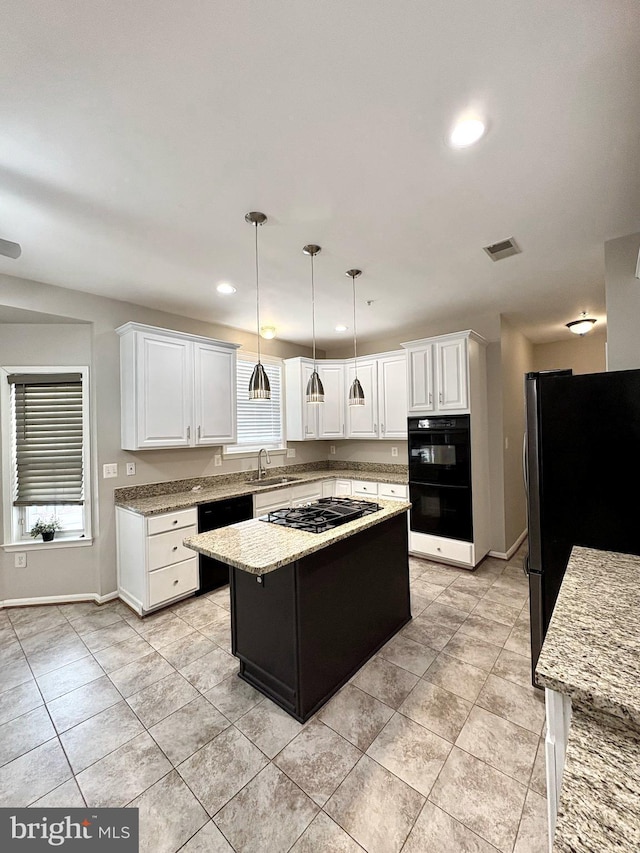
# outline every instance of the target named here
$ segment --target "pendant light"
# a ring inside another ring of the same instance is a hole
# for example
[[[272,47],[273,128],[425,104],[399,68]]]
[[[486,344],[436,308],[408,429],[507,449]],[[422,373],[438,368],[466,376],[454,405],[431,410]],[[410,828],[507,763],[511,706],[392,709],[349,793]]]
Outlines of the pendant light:
[[[321,250],[320,246],[313,244],[308,244],[303,249],[303,253],[309,255],[311,259],[311,284],[312,318],[313,352],[313,371],[308,381],[306,391],[306,399],[307,403],[324,403],[324,389],[321,380],[317,371],[316,356],[315,325],[315,303],[314,280],[314,258]]]
[[[259,212],[250,212],[245,215],[245,221],[255,226],[255,258],[256,280],[256,301],[258,361],[253,370],[249,384],[249,400],[267,400],[271,398],[270,385],[269,380],[260,359],[260,331],[259,280],[258,249],[258,226],[263,224],[267,220],[267,216],[263,213]]]
[[[346,275],[352,278],[353,296],[353,320],[354,342],[354,363],[355,375],[354,380],[349,390],[348,402],[350,406],[357,405],[365,405],[365,397],[363,389],[357,377],[357,345],[356,320],[355,279],[361,275],[361,270],[355,269],[346,271]]]

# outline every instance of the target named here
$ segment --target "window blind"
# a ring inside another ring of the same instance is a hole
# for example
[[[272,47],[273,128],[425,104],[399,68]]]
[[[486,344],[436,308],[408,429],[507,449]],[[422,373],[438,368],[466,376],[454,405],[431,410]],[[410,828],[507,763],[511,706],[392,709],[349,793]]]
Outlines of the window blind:
[[[7,377],[12,389],[11,395],[14,423],[14,468],[15,480],[14,505],[83,504],[83,395],[81,373],[67,374],[13,374]]]
[[[282,426],[282,365],[268,363],[263,365],[269,380],[271,389],[271,400],[248,400],[248,390],[250,378],[256,361],[237,359],[237,446],[256,446],[275,445],[279,446],[283,443]]]

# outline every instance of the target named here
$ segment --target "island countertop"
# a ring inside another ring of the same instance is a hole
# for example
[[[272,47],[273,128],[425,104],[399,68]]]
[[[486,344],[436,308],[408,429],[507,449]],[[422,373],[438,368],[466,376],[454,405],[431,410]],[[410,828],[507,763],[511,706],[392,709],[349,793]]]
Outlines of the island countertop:
[[[257,518],[189,537],[183,540],[184,546],[234,567],[256,575],[263,575],[402,513],[406,513],[411,506],[409,502],[372,498],[371,502],[380,505],[380,510],[341,525],[322,533],[312,533],[265,522]]]
[[[616,717],[640,729],[640,572],[640,557],[575,546],[572,551],[536,669],[536,677],[539,684],[570,696],[574,705]]]

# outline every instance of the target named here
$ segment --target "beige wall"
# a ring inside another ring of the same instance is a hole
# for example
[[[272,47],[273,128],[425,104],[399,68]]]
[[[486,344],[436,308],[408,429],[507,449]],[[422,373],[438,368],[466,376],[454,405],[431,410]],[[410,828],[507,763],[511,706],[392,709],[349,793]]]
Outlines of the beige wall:
[[[408,459],[407,440],[355,440],[351,439],[342,441],[322,442],[326,447],[327,458],[330,460],[350,462],[365,462],[407,465]],[[395,446],[398,452],[396,457],[392,456],[392,450]],[[331,447],[335,448],[335,454],[331,454]]]
[[[583,337],[573,335],[567,329],[567,339],[562,341],[535,345],[533,349],[533,370],[538,371],[571,368],[574,374],[581,374],[601,372],[606,371],[606,330],[595,330]]]
[[[640,249],[640,232],[605,242],[605,286],[608,339],[608,370],[636,369],[640,367],[640,344],[638,338],[638,330],[640,323],[640,280],[634,277]]]
[[[214,325],[80,292],[0,275],[0,304],[19,311],[20,327],[0,322],[0,352],[3,364],[54,364],[67,362],[72,353],[89,365],[91,371],[93,439],[93,474],[94,546],[28,552],[28,570],[14,570],[14,554],[0,551],[1,601],[48,595],[96,593],[104,596],[116,590],[114,487],[215,474],[255,467],[254,459],[234,460],[214,469],[213,456],[221,450],[212,447],[163,451],[128,452],[120,450],[119,339],[114,329],[129,320],[240,343],[249,351],[255,351],[256,337],[221,325]],[[326,442],[294,444],[297,458],[277,461],[289,464],[327,458]],[[310,349],[274,340],[261,343],[263,352],[284,357],[310,354]],[[37,312],[37,320],[44,314],[59,315],[79,321],[82,325],[25,325],[28,310]],[[105,480],[98,476],[105,462],[118,462],[120,477]],[[128,478],[124,473],[127,461],[136,461],[136,475]]]

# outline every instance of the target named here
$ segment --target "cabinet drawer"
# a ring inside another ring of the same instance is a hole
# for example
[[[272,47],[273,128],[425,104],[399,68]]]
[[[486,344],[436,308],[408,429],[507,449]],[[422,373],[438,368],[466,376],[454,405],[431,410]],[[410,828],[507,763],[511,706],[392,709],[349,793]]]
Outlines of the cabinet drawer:
[[[431,557],[436,560],[443,560],[466,566],[473,566],[473,544],[468,542],[440,537],[411,531],[410,536],[410,552]]]
[[[197,525],[197,511],[195,507],[184,510],[147,517],[147,535],[151,535],[175,529],[187,527],[193,525]]]
[[[374,482],[360,481],[354,480],[352,483],[352,488],[353,494],[359,494],[378,495],[378,483]]]
[[[193,556],[193,551],[184,547],[182,543],[184,538],[196,534],[198,528],[194,525],[190,527],[185,527],[148,537],[148,567],[150,571],[185,560]]]
[[[406,500],[408,499],[408,485],[380,483],[379,486],[379,497],[387,499]]]
[[[154,571],[149,573],[149,608],[157,605],[186,593],[196,590],[198,585],[198,558],[194,556],[189,559]]]

